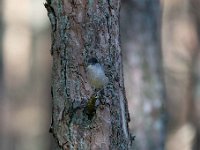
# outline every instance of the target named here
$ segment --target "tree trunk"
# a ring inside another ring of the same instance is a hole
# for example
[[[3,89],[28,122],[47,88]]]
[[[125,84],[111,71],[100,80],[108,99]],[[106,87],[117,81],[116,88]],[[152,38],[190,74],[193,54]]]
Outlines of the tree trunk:
[[[162,44],[164,57],[163,59],[165,80],[166,86],[166,105],[168,117],[166,145],[165,148],[167,150],[175,150],[179,149],[183,150],[187,150],[191,149],[194,139],[194,135],[196,131],[195,127],[192,122],[196,109],[196,107],[192,106],[195,102],[194,101],[194,95],[195,91],[193,74],[194,63],[198,55],[197,51],[198,49],[198,38],[197,31],[194,18],[191,13],[191,9],[194,12],[195,8],[191,6],[191,0],[163,0],[163,16],[162,21],[163,25],[162,30]]]
[[[124,66],[125,83],[131,121],[129,125],[130,125],[130,132],[136,136],[134,147],[139,150],[160,150],[164,148],[165,132],[165,128],[164,124],[166,113],[162,110],[165,102],[165,91],[163,79],[162,64],[160,37],[160,28],[161,24],[160,19],[161,15],[160,0],[127,0],[122,2],[121,19],[120,18],[121,26],[122,48],[124,51]],[[134,118],[134,121],[131,119]]]
[[[90,150],[88,149],[117,150],[121,150],[128,149],[130,143],[129,139],[128,120],[128,113],[125,95],[121,59],[121,53],[119,37],[119,12],[120,2],[119,0],[111,1],[107,0],[97,1],[98,0],[90,1],[81,0],[77,1],[64,1],[48,0],[45,6],[48,10],[48,14],[52,27],[52,46],[51,53],[53,57],[52,80],[52,87],[53,109],[51,130],[57,142],[57,149],[64,150],[73,149]],[[86,75],[86,69],[87,59],[95,56],[105,68],[106,75],[109,79],[109,82],[101,93],[97,101],[99,102],[96,108],[95,107],[96,112],[92,118],[88,117],[86,104],[94,92],[87,80]]]

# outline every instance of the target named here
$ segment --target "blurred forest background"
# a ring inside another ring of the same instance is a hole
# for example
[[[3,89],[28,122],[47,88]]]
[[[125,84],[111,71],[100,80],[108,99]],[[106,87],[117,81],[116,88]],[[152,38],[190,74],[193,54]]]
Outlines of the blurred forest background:
[[[124,71],[126,91],[131,119],[130,126],[131,135],[136,136],[134,143],[133,150],[200,150],[200,45],[200,0],[122,0],[121,7],[121,20],[120,24],[121,36],[121,43],[123,54]],[[0,150],[52,150],[52,138],[48,131],[51,120],[51,98],[50,94],[51,74],[51,58],[50,54],[51,40],[51,30],[46,10],[43,5],[44,1],[38,0],[21,0],[20,2],[16,0],[0,0]]]

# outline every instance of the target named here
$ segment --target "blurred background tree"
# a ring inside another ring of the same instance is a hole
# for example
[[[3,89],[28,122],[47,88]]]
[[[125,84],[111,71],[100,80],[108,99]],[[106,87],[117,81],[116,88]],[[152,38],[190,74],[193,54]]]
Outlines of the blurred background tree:
[[[159,149],[175,150],[179,149],[184,150],[200,150],[200,57],[199,53],[200,21],[200,0],[123,0],[121,10],[121,33],[122,49],[124,53],[124,69],[127,97],[129,101],[129,111],[132,119],[130,123],[132,134],[136,136],[135,149],[155,150]],[[44,1],[37,0],[33,1],[29,0],[24,0],[20,1],[14,0],[0,0],[0,150],[47,150],[51,149],[51,138],[48,132],[50,122],[51,108],[50,85],[51,68],[50,45],[50,32],[49,21],[45,9],[43,5]],[[165,119],[165,109],[167,114]],[[162,147],[165,142],[165,148]]]
[[[135,141],[133,149],[142,150],[158,150],[163,149],[164,143],[165,134],[164,117],[163,105],[165,100],[165,94],[162,69],[162,66],[160,31],[161,8],[159,0],[128,0],[122,1],[121,14],[121,42],[123,53],[124,59],[124,69],[126,90],[129,110],[131,118],[130,127],[132,135],[136,135]]]
[[[0,73],[0,87],[1,91],[0,100],[0,150],[39,150],[50,149],[48,128],[50,123],[50,107],[51,103],[50,92],[50,81],[51,71],[50,73],[51,60],[49,52],[50,46],[50,32],[49,23],[43,3],[39,0],[34,1],[26,0],[19,1],[5,0],[0,0],[1,23],[0,34],[1,38],[0,49],[1,54],[0,60],[1,64]]]
[[[195,0],[164,0],[163,3],[162,32],[162,37],[163,59],[165,80],[167,97],[166,106],[167,111],[168,115],[168,123],[166,145],[166,149],[172,150],[177,149],[187,150],[192,149],[198,150],[200,142],[199,139],[199,123],[200,119],[199,114],[200,109],[199,86],[199,67],[200,67],[198,63],[199,59],[199,16],[200,12],[198,8],[200,3]],[[194,141],[197,143],[194,146]]]

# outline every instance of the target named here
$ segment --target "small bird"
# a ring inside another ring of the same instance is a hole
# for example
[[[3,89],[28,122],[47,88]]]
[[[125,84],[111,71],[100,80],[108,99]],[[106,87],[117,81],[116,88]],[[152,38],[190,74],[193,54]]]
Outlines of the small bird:
[[[98,98],[98,93],[102,91],[103,87],[108,83],[108,78],[105,74],[103,67],[98,61],[96,58],[90,58],[88,61],[88,65],[86,69],[87,71],[87,77],[90,84],[94,89],[95,90],[93,94],[89,99],[87,105],[87,113],[89,118],[91,119],[93,116],[96,109],[95,107],[96,101]]]
[[[94,58],[91,58],[88,60],[87,73],[88,80],[91,86],[95,88],[97,90],[99,90],[103,88],[108,82],[108,77],[106,77],[103,67],[98,61],[97,59],[93,57]]]

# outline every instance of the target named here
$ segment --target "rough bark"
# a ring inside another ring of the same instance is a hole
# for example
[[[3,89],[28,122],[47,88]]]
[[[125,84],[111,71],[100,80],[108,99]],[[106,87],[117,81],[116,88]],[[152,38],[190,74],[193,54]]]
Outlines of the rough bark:
[[[128,119],[127,103],[125,97],[121,59],[121,52],[119,38],[119,13],[120,1],[118,0],[113,1],[107,0],[97,1],[99,0],[70,0],[57,1],[55,0],[48,0],[45,6],[48,10],[48,14],[52,27],[52,46],[51,53],[53,57],[52,80],[52,88],[53,108],[52,123],[51,130],[57,142],[57,149],[79,149],[83,150],[96,149],[109,150],[107,149],[118,150],[128,149],[129,142]],[[101,63],[104,66],[106,74],[109,79],[108,85],[104,88],[104,92],[101,93],[96,111],[91,120],[86,113],[86,109],[85,104],[91,96],[93,92],[86,78],[86,65],[89,57],[96,57]]]
[[[161,20],[160,22],[161,13],[160,2],[157,0],[125,0],[127,1],[122,1],[121,16],[120,20],[121,24],[122,49],[124,50],[124,64],[125,83],[131,121],[129,125],[130,125],[130,132],[136,136],[135,141],[134,147],[139,150],[159,150],[164,148],[165,133],[164,119],[165,114],[163,110],[164,103],[165,99],[165,92],[163,79],[162,66],[162,62],[160,38],[160,32]]]

